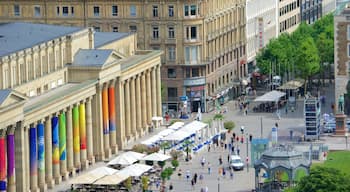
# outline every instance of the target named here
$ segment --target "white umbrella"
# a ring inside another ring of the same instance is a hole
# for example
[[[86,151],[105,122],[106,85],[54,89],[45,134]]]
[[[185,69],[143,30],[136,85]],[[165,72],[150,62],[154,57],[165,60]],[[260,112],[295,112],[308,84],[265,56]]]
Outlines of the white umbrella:
[[[176,131],[172,129],[166,129],[164,130],[163,130],[156,135],[164,136],[163,137],[168,135]]]
[[[151,169],[153,167],[146,165],[137,163],[135,164],[134,164],[124,168],[116,173],[118,175],[122,175],[136,177],[140,176],[144,173]]]
[[[184,126],[184,122],[175,122],[175,123],[168,127],[168,129],[178,130],[180,128]]]
[[[99,179],[92,184],[96,185],[116,185],[122,182],[128,178],[130,176],[125,175],[117,174],[117,173],[112,175],[108,175]]]
[[[128,151],[126,152],[121,154],[122,156],[126,156],[131,157],[135,159],[139,160],[143,157],[146,156],[145,154],[132,151]]]
[[[167,155],[166,155],[159,153],[155,152],[157,153],[153,153],[142,158],[141,160],[150,161],[164,161],[171,158],[171,156]]]
[[[118,156],[109,162],[108,163],[107,165],[130,165],[139,160],[135,158],[130,156],[124,155],[120,155]]]
[[[100,167],[96,169],[95,169],[77,177],[69,181],[70,184],[91,184],[100,178],[105,176],[107,175],[111,175],[117,172],[118,170],[112,168],[106,167]]]

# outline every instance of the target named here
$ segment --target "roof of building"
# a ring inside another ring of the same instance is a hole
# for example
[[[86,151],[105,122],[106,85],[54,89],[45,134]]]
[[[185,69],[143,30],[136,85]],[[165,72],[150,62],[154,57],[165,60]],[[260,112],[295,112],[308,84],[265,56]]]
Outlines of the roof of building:
[[[4,102],[9,95],[10,95],[11,91],[10,89],[0,89],[0,105]]]
[[[113,50],[111,49],[80,49],[76,54],[74,57],[73,66],[100,66],[104,65],[110,56],[113,52]]]
[[[104,45],[109,43],[123,38],[131,34],[127,33],[113,32],[95,32],[94,38],[94,42],[95,48],[98,48]]]
[[[3,56],[8,55],[15,52],[26,49],[50,40],[82,30],[82,28],[53,25],[42,24],[26,23],[17,22],[13,23],[6,23],[0,24],[0,57]]]

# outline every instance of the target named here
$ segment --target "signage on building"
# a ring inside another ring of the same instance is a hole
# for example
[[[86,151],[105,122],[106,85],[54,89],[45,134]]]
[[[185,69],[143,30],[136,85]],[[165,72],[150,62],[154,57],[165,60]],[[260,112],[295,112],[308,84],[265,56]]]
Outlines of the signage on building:
[[[190,88],[192,92],[193,91],[199,91],[204,90],[204,86],[195,86],[197,87],[192,87]]]
[[[263,48],[264,44],[264,36],[263,38],[264,26],[263,19],[264,18],[260,17],[258,19],[258,41],[259,49]]]
[[[205,85],[205,78],[203,77],[199,77],[201,78],[197,78],[185,79],[184,82],[184,86],[192,86]]]
[[[186,96],[180,96],[180,101],[187,101],[188,99],[188,97]]]

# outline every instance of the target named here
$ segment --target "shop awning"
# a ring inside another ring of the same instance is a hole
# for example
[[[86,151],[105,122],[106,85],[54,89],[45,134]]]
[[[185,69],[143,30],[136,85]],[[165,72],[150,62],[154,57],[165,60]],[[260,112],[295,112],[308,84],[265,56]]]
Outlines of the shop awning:
[[[276,89],[281,90],[294,90],[300,88],[302,85],[303,87],[304,82],[303,84],[303,80],[291,80],[293,81],[289,81]]]
[[[257,97],[254,101],[255,102],[276,102],[282,97],[286,95],[286,93],[274,90],[272,91],[271,91],[261,96]]]

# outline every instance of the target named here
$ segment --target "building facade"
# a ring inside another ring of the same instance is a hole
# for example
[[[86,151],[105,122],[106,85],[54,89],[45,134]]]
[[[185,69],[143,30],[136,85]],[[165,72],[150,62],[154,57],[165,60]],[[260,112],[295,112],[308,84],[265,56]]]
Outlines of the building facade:
[[[165,50],[161,59],[162,65],[161,71],[163,92],[163,111],[176,112],[180,111],[181,105],[180,96],[187,96],[187,111],[197,111],[199,105],[204,112],[214,109],[215,98],[222,98],[227,95],[228,88],[235,86],[234,93],[238,93],[239,82],[247,74],[245,26],[245,0],[193,0],[189,1],[181,0],[120,0],[116,1],[108,0],[87,0],[59,1],[47,0],[43,1],[33,0],[2,0],[0,4],[0,21],[22,21],[77,26],[94,27],[96,31],[133,32],[137,33],[138,42],[137,47],[142,49]]]
[[[286,32],[291,33],[295,30],[296,30],[299,25],[301,21],[300,10],[301,3],[299,2],[302,0],[279,0],[278,6],[279,10],[279,18],[278,16],[279,24],[279,33],[281,33]]]
[[[337,1],[335,0],[322,0],[322,11],[323,15],[326,15],[334,11],[335,11],[336,7],[336,5]]]
[[[161,89],[160,68],[161,64],[160,51],[140,51],[136,49],[137,39],[135,34],[123,33],[108,33],[96,32],[91,28],[66,27],[42,24],[16,23],[0,24],[0,138],[0,190],[17,191],[44,191],[49,188],[75,174],[76,170],[86,169],[90,164],[110,157],[112,153],[117,153],[118,149],[123,149],[127,143],[136,139],[148,133],[148,128],[152,121],[152,117],[161,115]]]
[[[256,0],[247,0],[246,5],[247,10],[246,13],[246,18],[247,22],[246,27],[247,47],[247,51],[248,71],[252,72],[251,70],[255,64],[255,59],[256,55],[260,50],[260,49],[264,47],[268,44],[270,39],[277,37],[278,33],[277,23],[278,19],[277,10],[277,1],[273,0],[262,1]]]
[[[322,17],[322,4],[323,6],[322,0],[301,0],[300,13],[301,11],[301,21],[305,21],[307,24],[311,24],[315,22],[317,20]]]
[[[345,5],[337,11],[340,11],[334,15],[334,66],[335,88],[335,104],[337,110],[338,108],[338,100],[341,95],[347,94],[347,85],[349,80],[350,48],[350,5]]]

